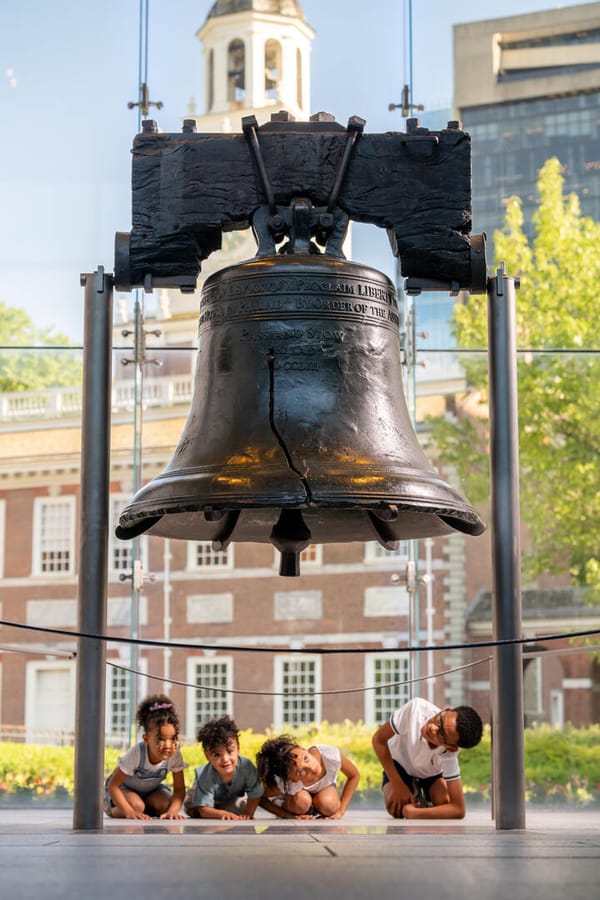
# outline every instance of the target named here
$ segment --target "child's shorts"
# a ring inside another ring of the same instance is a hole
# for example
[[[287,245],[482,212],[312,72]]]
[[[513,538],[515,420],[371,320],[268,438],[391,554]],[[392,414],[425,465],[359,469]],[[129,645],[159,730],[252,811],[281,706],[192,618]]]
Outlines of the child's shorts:
[[[429,794],[430,787],[443,776],[440,774],[425,778],[418,778],[409,775],[399,762],[393,760],[396,769],[404,782],[411,791],[415,797],[415,801],[423,805],[431,805]],[[384,770],[382,781],[382,787],[390,781]]]
[[[114,815],[115,806],[110,795],[106,783],[103,798],[103,812],[109,817],[113,817]],[[154,793],[159,790],[164,791],[171,797],[172,795],[170,790],[164,785],[160,785],[148,792],[148,795]],[[146,803],[145,805],[144,812],[148,815],[156,815],[156,810],[151,806]],[[147,796],[139,792],[126,788],[123,790],[135,793],[143,799]]]

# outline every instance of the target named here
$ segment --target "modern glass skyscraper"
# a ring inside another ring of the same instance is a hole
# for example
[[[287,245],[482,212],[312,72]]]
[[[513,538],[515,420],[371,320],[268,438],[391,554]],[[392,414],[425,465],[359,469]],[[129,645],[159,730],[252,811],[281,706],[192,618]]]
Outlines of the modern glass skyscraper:
[[[454,26],[455,113],[472,139],[473,191],[473,232],[486,231],[491,242],[495,229],[502,227],[507,199],[515,194],[522,198],[527,231],[537,202],[536,185],[539,169],[549,157],[556,156],[564,167],[565,191],[579,194],[583,214],[600,220],[600,3],[589,3],[572,7]]]

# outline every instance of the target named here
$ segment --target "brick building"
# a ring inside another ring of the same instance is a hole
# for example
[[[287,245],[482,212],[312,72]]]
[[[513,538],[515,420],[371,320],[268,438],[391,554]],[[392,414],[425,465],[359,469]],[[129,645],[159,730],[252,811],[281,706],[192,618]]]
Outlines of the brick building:
[[[107,727],[107,740],[127,744],[134,701],[149,691],[169,690],[182,714],[184,733],[192,737],[198,724],[219,713],[232,713],[240,726],[261,729],[318,720],[382,722],[397,705],[416,694],[445,706],[470,701],[489,720],[489,661],[463,667],[489,655],[489,650],[442,649],[431,653],[409,652],[405,647],[456,645],[489,638],[491,631],[489,536],[472,538],[461,535],[404,543],[391,553],[372,543],[313,546],[304,551],[300,578],[280,578],[276,553],[269,545],[237,544],[222,554],[203,543],[143,537],[129,544],[113,537],[120,510],[130,499],[136,482],[150,480],[164,469],[182,432],[193,393],[198,296],[160,292],[155,312],[146,316],[147,350],[136,387],[128,340],[134,325],[126,311],[116,327],[111,438],[111,506],[108,599]],[[81,393],[72,387],[0,395],[0,619],[72,632],[77,626]],[[197,118],[198,132],[231,128],[241,115],[253,112],[261,122],[281,105],[308,119],[310,30],[297,3],[276,4],[229,3],[215,3],[201,31],[207,68],[206,116]],[[74,722],[76,639],[68,635],[23,630],[0,625],[0,720],[4,734],[23,735],[30,740],[71,740]],[[568,640],[551,644],[566,651],[541,663],[525,661],[529,719],[584,724],[598,719],[599,671],[592,652],[571,653]],[[465,397],[465,384],[453,354],[431,356],[429,369],[418,370],[413,400],[418,424],[427,412],[440,413]],[[600,624],[600,608],[583,606],[571,591],[569,603],[552,604],[547,583],[524,595],[524,634],[564,632],[582,622]],[[255,251],[250,235],[235,232],[203,268],[203,276]],[[166,643],[154,647],[117,642],[133,636]],[[427,444],[426,429],[416,426],[421,443]],[[144,578],[133,581],[140,563]]]

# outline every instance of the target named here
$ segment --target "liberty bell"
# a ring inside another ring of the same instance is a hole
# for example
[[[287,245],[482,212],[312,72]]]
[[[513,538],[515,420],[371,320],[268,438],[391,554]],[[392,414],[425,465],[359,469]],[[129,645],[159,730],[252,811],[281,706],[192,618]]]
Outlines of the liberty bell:
[[[273,222],[268,210],[259,210],[252,223],[260,246],[254,259],[218,271],[205,280],[200,303],[199,346],[193,402],[184,430],[168,468],[138,492],[121,516],[116,535],[124,540],[145,533],[178,539],[211,541],[215,549],[225,549],[231,541],[270,542],[281,552],[281,575],[299,575],[299,554],[310,544],[375,540],[388,550],[397,548],[399,540],[444,535],[456,530],[475,536],[485,529],[474,509],[434,472],[418,443],[404,399],[398,309],[395,287],[385,274],[345,259],[340,248],[344,230],[339,228],[323,253],[311,236],[319,231],[320,216],[307,198],[299,198]],[[275,252],[275,240],[282,231],[288,235],[282,252]]]

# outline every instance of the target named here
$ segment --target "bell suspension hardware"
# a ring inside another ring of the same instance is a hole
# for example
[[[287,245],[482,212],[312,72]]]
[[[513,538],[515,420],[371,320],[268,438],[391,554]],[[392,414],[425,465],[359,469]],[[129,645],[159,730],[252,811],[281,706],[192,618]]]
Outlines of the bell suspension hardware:
[[[472,507],[438,475],[425,457],[412,426],[403,391],[398,307],[395,286],[385,274],[345,258],[343,244],[353,208],[352,194],[368,189],[365,172],[353,174],[365,136],[363,120],[354,117],[346,130],[321,113],[314,123],[294,123],[280,114],[270,127],[258,128],[254,117],[243,119],[243,139],[219,146],[222,153],[229,147],[229,163],[243,149],[244,190],[257,201],[247,215],[257,242],[256,257],[217,271],[205,280],[200,298],[199,343],[194,394],[185,428],[165,472],[142,487],[121,514],[116,535],[127,540],[145,532],[169,538],[211,542],[215,550],[225,550],[231,541],[270,543],[280,552],[280,575],[300,575],[299,556],[309,544],[375,540],[388,550],[396,549],[400,540],[448,534],[455,530],[472,535],[483,533],[484,525]],[[315,169],[311,153],[323,162],[323,180],[313,183],[300,162],[308,157],[308,173]],[[219,225],[203,225],[206,248],[215,246],[223,219],[219,213]],[[423,159],[429,160],[441,143],[423,142]],[[231,196],[235,222],[242,222],[239,200]],[[185,140],[210,142],[212,137],[187,132]],[[166,277],[170,284],[181,282],[181,266]],[[166,136],[146,132],[142,140],[159,140]],[[133,229],[128,248],[141,247]],[[297,160],[301,171],[289,172],[289,160]],[[411,143],[397,144],[402,157]],[[203,175],[209,194],[215,184]],[[146,270],[142,280],[159,281]],[[450,291],[455,280],[440,281]],[[288,159],[287,169],[274,164]]]

